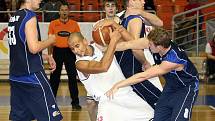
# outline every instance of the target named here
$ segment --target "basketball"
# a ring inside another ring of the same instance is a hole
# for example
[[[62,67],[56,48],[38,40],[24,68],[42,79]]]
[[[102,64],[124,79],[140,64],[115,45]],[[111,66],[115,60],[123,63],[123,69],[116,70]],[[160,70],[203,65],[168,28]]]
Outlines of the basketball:
[[[111,27],[106,26],[102,28],[98,28],[96,31],[92,31],[92,33],[93,41],[98,44],[102,46],[105,46],[109,44],[110,42],[110,37],[109,32],[110,34],[110,29],[109,28]]]

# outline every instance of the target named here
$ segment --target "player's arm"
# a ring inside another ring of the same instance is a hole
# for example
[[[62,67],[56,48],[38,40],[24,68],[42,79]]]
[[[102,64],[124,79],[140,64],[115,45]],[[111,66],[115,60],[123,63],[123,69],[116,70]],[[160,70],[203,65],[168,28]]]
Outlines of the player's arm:
[[[54,33],[54,23],[52,22],[50,22],[49,26],[48,35],[53,35]],[[53,53],[53,45],[50,45],[48,48],[48,55],[52,55]]]
[[[120,38],[120,34],[116,31],[112,33],[111,34],[111,42],[110,42],[106,51],[104,54],[103,58],[99,61],[80,61],[76,62],[76,68],[83,73],[88,74],[94,74],[98,73],[107,72],[111,64],[114,57],[115,47],[116,49],[116,44]]]
[[[144,49],[149,48],[149,40],[146,38],[140,38],[138,39],[125,42],[118,42],[116,47],[116,51],[123,51],[129,49],[134,49],[139,50],[137,49],[141,50]]]
[[[143,10],[140,12],[140,14],[141,16],[148,20],[151,24],[155,26],[162,27],[163,26],[163,22],[159,17],[154,14],[147,12]]]
[[[139,39],[140,37],[142,26],[142,20],[139,18],[135,18],[131,20],[128,24],[128,28],[129,34],[130,32],[133,36],[135,40]],[[133,54],[137,60],[143,64],[146,64],[144,63],[148,62],[145,57],[144,52],[143,50],[138,50],[132,49]]]
[[[156,65],[151,67],[145,71],[140,73],[138,73],[126,79],[116,83],[106,94],[108,97],[113,97],[114,93],[117,92],[118,89],[124,87],[138,83],[146,80],[153,77],[157,77],[157,76],[165,74],[171,71],[172,70],[182,70],[184,66],[182,64],[178,64],[166,61],[163,61],[160,65]]]
[[[205,49],[206,55],[207,53],[207,58],[210,59],[215,60],[215,56],[212,55],[212,49],[209,43],[207,43]]]
[[[157,16],[151,13],[147,12],[143,9],[141,1],[135,0],[137,1],[131,1],[132,7],[130,7],[126,10],[126,14],[129,15],[139,15],[141,16],[150,22],[152,25],[161,27],[162,25],[163,27],[163,21]]]
[[[25,31],[27,42],[28,47],[30,52],[34,54],[35,54],[41,51],[54,43],[55,43],[55,35],[49,35],[48,39],[44,41],[38,41],[38,37],[37,32],[38,34],[37,30],[37,26],[36,17],[31,18],[26,24],[25,27]]]

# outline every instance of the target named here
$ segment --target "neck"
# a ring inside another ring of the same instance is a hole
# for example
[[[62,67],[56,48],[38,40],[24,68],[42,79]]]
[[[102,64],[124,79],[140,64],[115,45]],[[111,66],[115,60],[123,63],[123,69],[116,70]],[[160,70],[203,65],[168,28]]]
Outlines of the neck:
[[[64,23],[68,22],[69,19],[67,18],[60,18],[59,20]]]
[[[114,19],[115,16],[107,16],[106,14],[106,18],[109,19]]]
[[[33,10],[30,4],[28,3],[24,3],[26,4],[21,5],[20,9],[26,9]]]
[[[160,56],[162,57],[163,56],[170,50],[171,46],[167,48],[163,48],[163,50],[159,52]]]

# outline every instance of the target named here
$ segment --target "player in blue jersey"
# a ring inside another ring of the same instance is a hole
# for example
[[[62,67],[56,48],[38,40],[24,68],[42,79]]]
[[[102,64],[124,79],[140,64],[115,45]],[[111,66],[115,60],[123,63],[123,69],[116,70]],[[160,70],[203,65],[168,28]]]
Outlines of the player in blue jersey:
[[[127,79],[115,84],[106,94],[112,99],[114,93],[120,88],[138,83],[159,75],[163,75],[166,81],[163,91],[157,103],[155,108],[154,119],[153,121],[189,121],[191,118],[192,110],[193,106],[198,94],[199,87],[199,80],[198,73],[196,69],[192,63],[188,58],[185,52],[178,47],[171,41],[171,37],[169,33],[164,29],[160,28],[156,28],[150,32],[147,38],[142,38],[138,40],[134,41],[124,42],[124,49],[141,49],[148,48],[154,53],[159,53],[161,61],[161,64],[153,66],[148,69],[144,72],[138,73]]]
[[[30,121],[35,119],[39,121],[61,121],[62,117],[61,113],[58,108],[54,97],[49,84],[48,79],[44,71],[43,64],[43,59],[49,61],[51,71],[55,70],[56,66],[54,59],[50,56],[46,55],[42,55],[41,51],[49,46],[55,42],[55,35],[50,35],[48,39],[44,41],[41,40],[38,22],[34,10],[38,9],[40,4],[41,0],[17,0],[20,7],[13,15],[10,19],[8,26],[8,41],[10,49],[10,71],[9,76],[11,87],[11,109],[9,118],[13,121]]]

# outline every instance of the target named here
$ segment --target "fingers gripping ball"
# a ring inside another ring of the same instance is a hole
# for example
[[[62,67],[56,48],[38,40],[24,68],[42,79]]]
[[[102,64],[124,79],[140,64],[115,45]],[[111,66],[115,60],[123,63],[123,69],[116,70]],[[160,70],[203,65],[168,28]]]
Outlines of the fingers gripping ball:
[[[106,26],[102,28],[99,28],[96,30],[92,32],[92,35],[94,42],[102,46],[105,46],[109,44],[110,42],[110,35],[111,27]]]

